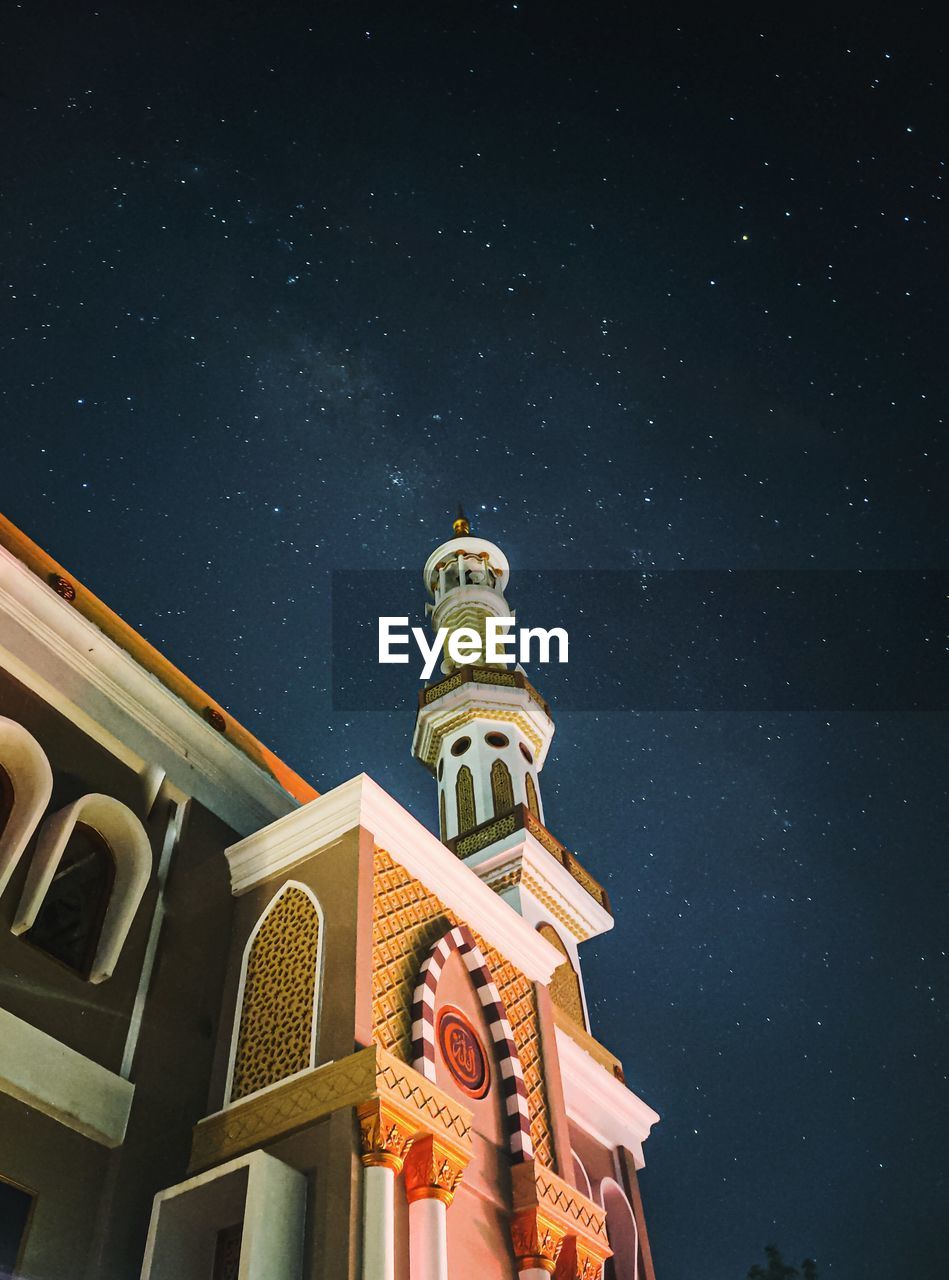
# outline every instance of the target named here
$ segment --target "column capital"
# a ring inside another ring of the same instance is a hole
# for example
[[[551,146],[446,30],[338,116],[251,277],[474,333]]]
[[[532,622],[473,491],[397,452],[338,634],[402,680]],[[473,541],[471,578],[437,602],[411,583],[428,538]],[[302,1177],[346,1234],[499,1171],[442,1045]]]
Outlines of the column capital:
[[[435,1135],[426,1133],[416,1137],[406,1158],[404,1167],[406,1196],[410,1204],[420,1199],[437,1199],[446,1205],[450,1205],[469,1158],[469,1154],[461,1152]]]
[[[368,1167],[375,1166],[387,1168],[397,1175],[402,1171],[404,1160],[413,1138],[412,1130],[405,1122],[401,1114],[382,1099],[374,1099],[357,1107],[357,1116],[359,1121],[361,1146],[361,1162]]]
[[[556,1280],[601,1280],[605,1259],[609,1252],[598,1242],[592,1243],[569,1234],[560,1253],[557,1265]]]
[[[513,1247],[519,1272],[531,1269],[541,1269],[551,1274],[555,1271],[566,1233],[564,1228],[537,1208],[528,1208],[514,1214],[511,1223],[511,1232]]]

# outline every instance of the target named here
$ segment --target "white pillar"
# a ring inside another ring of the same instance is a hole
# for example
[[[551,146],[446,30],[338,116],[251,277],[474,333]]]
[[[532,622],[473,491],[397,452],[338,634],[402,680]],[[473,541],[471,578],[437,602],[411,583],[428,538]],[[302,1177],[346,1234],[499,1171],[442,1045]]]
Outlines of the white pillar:
[[[447,1241],[447,1206],[441,1198],[432,1196],[415,1198],[409,1204],[410,1262],[410,1280],[448,1280]]]
[[[394,1194],[395,1174],[394,1169],[383,1164],[367,1164],[364,1168],[363,1201],[363,1228],[362,1273],[363,1280],[394,1280]]]

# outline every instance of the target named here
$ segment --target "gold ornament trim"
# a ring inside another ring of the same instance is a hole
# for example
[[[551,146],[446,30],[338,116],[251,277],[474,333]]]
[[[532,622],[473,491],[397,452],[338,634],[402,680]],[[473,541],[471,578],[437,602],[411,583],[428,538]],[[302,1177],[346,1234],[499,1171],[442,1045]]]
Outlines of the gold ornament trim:
[[[413,1140],[413,1128],[411,1124],[406,1124],[400,1112],[380,1099],[361,1104],[357,1109],[362,1152],[361,1159],[364,1166],[384,1167],[392,1170],[397,1176],[402,1170],[405,1156]]]
[[[524,869],[521,859],[517,858],[513,863],[506,863],[482,878],[498,895],[511,888],[516,888],[522,883],[554,917],[579,941],[583,941],[590,937],[590,930],[575,917],[566,912],[561,901],[545,888],[546,883],[539,880]],[[480,875],[480,868],[474,868]]]
[[[449,929],[464,922],[433,893],[382,850],[377,848],[374,868],[372,988],[373,1034],[375,1041],[403,1059],[409,1059],[412,1051],[411,1003],[421,966],[432,947]],[[531,981],[482,937],[475,932],[475,942],[481,950],[505,1008],[523,1070],[534,1151],[538,1160],[551,1165],[555,1159],[534,986]]]
[[[428,1135],[413,1142],[405,1163],[404,1172],[406,1195],[410,1204],[419,1199],[436,1198],[447,1206],[451,1203],[468,1161],[468,1156],[451,1148],[432,1135]]]
[[[343,1059],[303,1073],[201,1120],[194,1128],[189,1172],[198,1171],[275,1141],[319,1121],[338,1109],[385,1103],[386,1116],[413,1136],[434,1132],[447,1147],[461,1155],[470,1150],[472,1113],[390,1052],[375,1044]]]
[[[514,724],[529,740],[539,755],[544,743],[536,730],[520,709],[508,709],[500,705],[482,704],[466,705],[463,711],[445,720],[430,726],[430,737],[427,750],[418,757],[430,770],[434,770],[439,754],[442,740],[457,729],[465,726],[475,719],[482,718],[494,721]]]
[[[512,1184],[514,1211],[512,1219],[512,1239],[520,1270],[531,1264],[521,1260],[530,1255],[550,1258],[550,1248],[531,1249],[534,1240],[553,1239],[558,1232],[561,1238],[553,1258],[556,1263],[564,1241],[568,1242],[565,1263],[575,1256],[578,1280],[597,1280],[603,1263],[612,1253],[607,1236],[605,1210],[548,1169],[534,1161],[512,1167]],[[581,1261],[585,1270],[580,1272]],[[546,1265],[539,1261],[533,1265]]]
[[[553,1273],[566,1236],[565,1228],[533,1207],[513,1214],[511,1225],[512,1244],[519,1271],[537,1268]]]

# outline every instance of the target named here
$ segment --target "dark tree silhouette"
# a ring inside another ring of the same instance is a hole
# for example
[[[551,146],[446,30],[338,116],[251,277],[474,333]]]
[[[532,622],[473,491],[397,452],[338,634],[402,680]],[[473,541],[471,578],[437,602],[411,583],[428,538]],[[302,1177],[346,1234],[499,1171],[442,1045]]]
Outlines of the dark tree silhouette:
[[[816,1263],[811,1259],[806,1259],[802,1262],[800,1270],[795,1266],[784,1263],[781,1253],[776,1245],[770,1244],[765,1247],[766,1267],[754,1264],[747,1274],[747,1280],[795,1280],[799,1277],[803,1280],[817,1280]]]

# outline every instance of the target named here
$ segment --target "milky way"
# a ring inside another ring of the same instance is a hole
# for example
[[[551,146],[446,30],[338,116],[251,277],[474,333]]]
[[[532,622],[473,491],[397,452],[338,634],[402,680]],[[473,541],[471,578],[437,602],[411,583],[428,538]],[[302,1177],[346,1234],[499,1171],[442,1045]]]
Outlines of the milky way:
[[[503,546],[517,572],[563,575],[563,615],[602,645],[590,686],[608,691],[624,681],[590,615],[570,608],[577,572],[609,569],[640,590],[646,573],[674,570],[935,570],[945,563],[943,386],[944,105],[935,9],[816,21],[707,9],[703,15],[605,5],[85,4],[18,6],[6,15],[0,355],[0,501],[6,513],[321,790],[364,769],[432,826],[435,788],[408,755],[417,682],[406,670],[404,710],[347,710],[331,695],[331,573],[421,568],[462,498],[478,531]],[[594,1033],[623,1059],[630,1085],[663,1115],[647,1146],[643,1189],[660,1280],[742,1277],[768,1241],[840,1278],[893,1268],[922,1280],[945,1272],[945,936],[946,724],[925,699],[907,708],[712,709],[707,688],[693,705],[583,709],[559,673],[532,672],[557,714],[558,734],[542,780],[549,826],[610,889],[618,926],[584,951]],[[741,662],[749,631],[722,627],[711,608],[705,642]],[[914,638],[942,652],[945,624],[922,616]],[[351,626],[375,625],[375,601],[361,595]],[[899,615],[902,595],[894,574],[879,610]],[[627,673],[636,664],[636,632],[622,639]],[[860,637],[837,669],[861,664]],[[686,676],[700,642],[677,655]],[[403,612],[421,609],[419,579]]]

